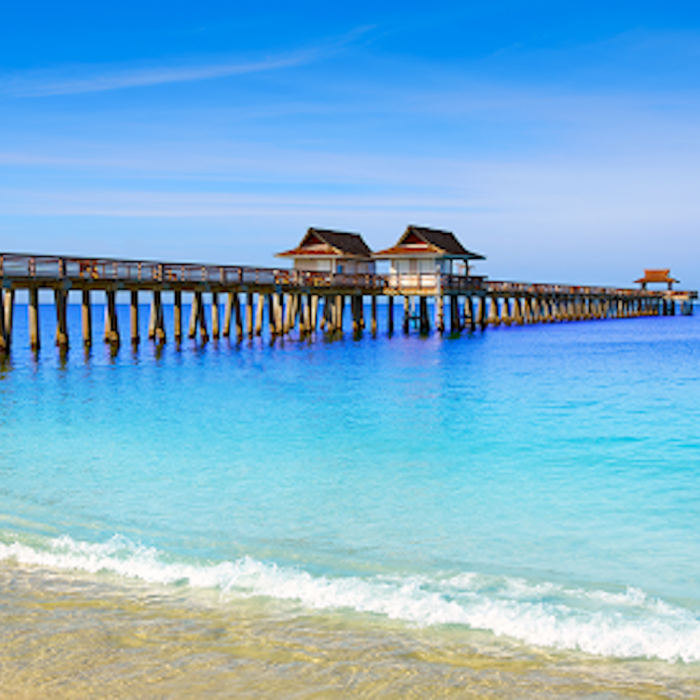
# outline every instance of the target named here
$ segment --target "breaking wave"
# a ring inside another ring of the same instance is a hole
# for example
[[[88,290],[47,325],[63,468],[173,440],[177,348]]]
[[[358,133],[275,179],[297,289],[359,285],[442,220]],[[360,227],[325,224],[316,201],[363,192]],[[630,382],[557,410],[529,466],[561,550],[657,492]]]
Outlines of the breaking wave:
[[[655,598],[634,587],[618,593],[549,583],[535,583],[518,578],[465,573],[454,576],[397,576],[347,577],[314,576],[304,570],[263,562],[247,557],[223,563],[193,563],[170,561],[156,549],[135,544],[118,535],[103,544],[85,543],[63,535],[38,548],[18,541],[0,544],[0,559],[31,565],[93,573],[106,572],[151,583],[221,590],[223,594],[250,597],[257,596],[290,601],[312,610],[344,610],[381,616],[421,626],[456,625],[506,636],[534,646],[580,651],[601,656],[625,658],[650,658],[691,663],[700,661],[700,619],[691,611]]]

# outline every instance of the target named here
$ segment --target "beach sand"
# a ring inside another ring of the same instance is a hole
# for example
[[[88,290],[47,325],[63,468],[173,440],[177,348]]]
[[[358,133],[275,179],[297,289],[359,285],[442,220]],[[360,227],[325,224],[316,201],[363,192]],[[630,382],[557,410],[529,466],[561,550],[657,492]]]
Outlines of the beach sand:
[[[700,698],[700,675],[695,665],[610,660],[575,654],[530,649],[492,636],[447,629],[418,629],[354,616],[294,614],[272,602],[226,598],[209,591],[193,596],[190,589],[125,584],[102,576],[74,575],[2,562],[0,569],[0,698],[169,697],[304,698],[360,697],[419,698],[457,697],[462,698]]]

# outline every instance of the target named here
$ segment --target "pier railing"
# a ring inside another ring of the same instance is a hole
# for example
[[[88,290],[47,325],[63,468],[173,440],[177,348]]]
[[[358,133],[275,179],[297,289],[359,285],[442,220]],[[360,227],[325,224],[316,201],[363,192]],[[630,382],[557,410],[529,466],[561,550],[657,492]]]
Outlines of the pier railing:
[[[481,294],[491,296],[530,296],[553,295],[635,297],[655,298],[669,296],[669,292],[637,289],[502,281],[490,280],[484,277],[430,273],[350,274],[241,266],[125,260],[106,258],[86,258],[7,253],[0,255],[0,279],[35,285],[71,282],[78,286],[99,288],[104,283],[121,283],[132,287],[142,284],[185,289],[206,286],[225,288],[239,286],[274,287],[282,290],[297,291],[305,289],[331,292],[335,290],[354,290],[371,294]]]
[[[227,266],[187,263],[169,263],[98,258],[81,258],[10,254],[0,254],[0,278],[12,279],[30,282],[55,281],[65,280],[98,285],[99,282],[116,283],[152,283],[182,285],[214,284],[223,286],[242,285],[274,286],[288,288],[356,288],[366,290],[381,291],[387,284],[386,279],[380,275],[331,273],[243,266]]]

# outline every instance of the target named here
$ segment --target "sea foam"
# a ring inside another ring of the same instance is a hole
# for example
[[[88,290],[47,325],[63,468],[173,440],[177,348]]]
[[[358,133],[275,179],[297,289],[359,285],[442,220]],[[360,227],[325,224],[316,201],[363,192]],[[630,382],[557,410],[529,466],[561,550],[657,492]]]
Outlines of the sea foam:
[[[217,589],[227,595],[248,597],[257,596],[295,602],[306,609],[350,611],[375,615],[421,626],[455,625],[477,630],[484,630],[532,645],[620,658],[650,658],[691,663],[700,661],[700,620],[691,611],[655,598],[634,587],[620,593],[567,586],[549,582],[530,582],[521,578],[488,576],[470,572],[444,577],[412,576],[333,577],[312,575],[300,569],[259,561],[250,557],[218,563],[194,563],[170,560],[154,548],[137,545],[118,535],[104,543],[86,543],[64,536],[49,540],[44,548],[19,542],[0,543],[0,559],[31,565],[93,573],[106,572],[155,584]]]

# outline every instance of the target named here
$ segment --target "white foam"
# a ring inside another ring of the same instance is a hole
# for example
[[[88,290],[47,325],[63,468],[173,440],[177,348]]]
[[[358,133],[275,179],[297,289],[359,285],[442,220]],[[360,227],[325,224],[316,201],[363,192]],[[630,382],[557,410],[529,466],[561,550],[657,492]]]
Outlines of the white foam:
[[[650,597],[635,587],[619,593],[568,587],[552,583],[531,583],[521,578],[487,577],[469,572],[448,578],[410,577],[336,577],[314,576],[302,570],[265,563],[247,557],[231,562],[203,564],[169,561],[155,549],[136,545],[119,536],[101,544],[78,542],[66,536],[51,540],[45,550],[17,542],[0,545],[0,560],[12,559],[20,563],[95,573],[107,572],[152,583],[216,589],[236,596],[261,596],[291,601],[313,610],[345,610],[378,615],[419,625],[462,625],[517,639],[531,645],[572,650],[612,657],[658,658],[669,661],[700,662],[700,621],[689,611]]]

